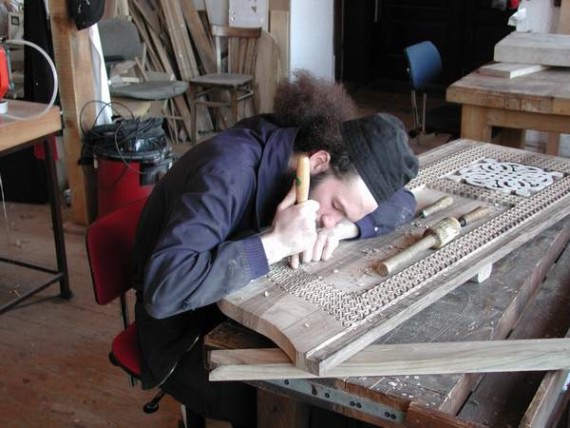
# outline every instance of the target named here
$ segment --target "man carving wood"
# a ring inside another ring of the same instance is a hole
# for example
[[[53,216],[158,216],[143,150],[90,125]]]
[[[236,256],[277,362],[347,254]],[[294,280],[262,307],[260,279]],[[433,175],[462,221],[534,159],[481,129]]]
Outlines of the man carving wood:
[[[292,82],[283,82],[276,93],[275,114],[247,118],[226,131],[195,147],[182,157],[155,187],[143,211],[138,229],[135,254],[137,302],[136,317],[139,341],[143,356],[143,387],[148,388],[160,384],[163,389],[201,416],[230,421],[235,426],[255,426],[255,393],[251,387],[236,383],[209,383],[202,361],[201,336],[224,319],[214,303],[269,272],[269,265],[298,254],[300,263],[325,260],[331,257],[340,240],[371,237],[386,233],[414,217],[416,199],[403,187],[417,174],[418,162],[408,147],[407,135],[401,122],[392,115],[380,114],[356,120],[354,104],[341,86],[323,81],[301,71]],[[296,157],[301,154],[308,157],[311,177],[308,201],[296,204],[295,179]]]

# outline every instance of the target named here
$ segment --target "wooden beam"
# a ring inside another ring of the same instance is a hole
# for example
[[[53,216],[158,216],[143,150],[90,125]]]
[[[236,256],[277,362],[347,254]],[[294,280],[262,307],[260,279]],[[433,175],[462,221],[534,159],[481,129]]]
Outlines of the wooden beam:
[[[281,72],[279,78],[285,78],[289,76],[290,54],[290,47],[289,45],[290,35],[289,31],[290,27],[290,15],[288,11],[276,10],[272,10],[270,13],[270,28],[269,32],[274,36],[279,48],[279,54],[281,66]]]
[[[68,15],[67,3],[55,0],[50,0],[49,5],[52,36],[56,65],[59,81],[59,92],[64,124],[63,135],[67,173],[71,194],[72,222],[82,225],[86,225],[95,218],[96,206],[93,188],[88,171],[77,164],[82,152],[81,121],[82,119],[88,128],[93,123],[95,116],[95,105],[82,111],[85,104],[95,98],[94,80],[88,29],[78,31],[74,23]]]
[[[548,67],[538,64],[530,64],[510,63],[501,62],[497,63],[489,64],[481,66],[478,70],[479,74],[507,78],[509,79],[534,73],[545,70]]]
[[[310,413],[310,409],[309,405],[293,398],[263,390],[262,388],[257,388],[257,423],[258,427],[284,428],[296,427],[294,428],[309,428]]]
[[[190,32],[205,73],[216,73],[216,65],[214,51],[211,41],[202,23],[200,16],[195,8],[192,0],[184,0],[180,2],[186,24]]]
[[[563,404],[564,400],[563,398],[570,383],[570,370],[559,370],[546,373],[520,423],[519,428],[536,428],[552,426],[557,426],[551,418],[555,413],[555,409]],[[565,296],[565,289],[560,286],[567,283],[570,276],[570,268],[568,268],[570,259],[570,248],[568,248],[560,257],[554,267],[549,271],[547,279],[547,285],[554,285],[548,289],[550,295],[555,296],[559,302],[561,296]],[[551,306],[536,305],[541,308],[548,307],[550,313],[556,313],[556,309]],[[570,339],[570,330],[568,330],[565,337]]]
[[[556,338],[554,339],[532,339],[485,341],[380,345],[372,345],[361,351],[356,355],[328,371],[326,377],[337,378],[361,376],[421,375],[496,372],[557,370],[570,369],[570,338]],[[225,350],[210,351],[209,358],[210,373],[209,380],[214,381],[297,379],[312,378],[319,377],[294,366],[284,352],[277,348],[265,349]]]
[[[559,15],[559,21],[557,31],[557,33],[564,34],[570,34],[570,0],[562,0],[561,3]]]
[[[536,33],[512,32],[496,44],[494,50],[494,60],[498,62],[534,64],[538,64],[550,66],[560,66],[565,67],[570,66],[570,36],[566,34],[554,34]]]

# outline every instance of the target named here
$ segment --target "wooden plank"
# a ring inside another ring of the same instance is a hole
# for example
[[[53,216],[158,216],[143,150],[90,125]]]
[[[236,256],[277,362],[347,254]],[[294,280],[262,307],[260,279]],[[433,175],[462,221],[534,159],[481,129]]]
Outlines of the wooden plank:
[[[177,1],[171,0],[162,0],[160,1],[166,22],[166,25],[172,46],[179,72],[182,80],[187,80],[200,74],[198,68],[193,51],[192,45],[188,34],[181,7]]]
[[[528,372],[530,373],[500,373],[486,376],[477,386],[458,415],[464,419],[485,421],[489,426],[516,426],[523,417],[525,411],[536,395],[540,384],[543,380],[545,374]],[[510,336],[515,340],[522,338],[543,337],[563,337],[567,332],[570,325],[570,314],[567,309],[570,302],[570,249],[566,249],[549,272],[537,295],[528,306]],[[545,412],[553,403],[543,402]],[[528,414],[537,414],[537,407]],[[532,416],[529,420],[540,420]],[[517,403],[516,407],[511,403]],[[539,390],[538,395],[542,396]]]
[[[550,421],[556,406],[559,402],[563,393],[568,386],[568,377],[570,372],[566,370],[553,371],[546,374],[538,389],[536,394],[523,417],[519,426],[521,428],[547,428],[553,426]]]
[[[416,403],[412,403],[408,410],[406,420],[406,428],[482,428],[486,425],[477,422],[458,419],[456,417],[440,412],[436,412],[422,404]]]
[[[498,62],[520,63],[527,64],[537,64],[549,66],[566,67],[570,66],[570,35],[562,34],[530,33],[526,32],[512,32],[495,45],[494,54],[494,60]]]
[[[172,50],[178,67],[178,71],[181,79],[186,81],[200,74],[199,70],[186,24],[184,18],[181,6],[178,1],[170,0],[161,0],[160,2],[164,14],[165,22],[172,46]],[[200,113],[197,117],[198,129],[211,129],[211,121],[209,115]],[[184,108],[183,115],[186,117],[187,112]],[[175,101],[180,109],[179,102],[175,100]],[[188,124],[185,117],[185,124]]]
[[[81,156],[82,146],[81,130],[84,123],[87,129],[94,122],[95,114],[95,104],[89,106],[81,113],[84,105],[95,98],[93,70],[90,52],[91,52],[88,29],[77,31],[75,24],[69,17],[66,2],[50,0],[49,4],[52,35],[56,66],[59,80],[59,92],[64,124],[63,137],[65,151],[66,167],[69,184],[71,192],[72,222],[82,225],[87,225],[93,220],[96,214],[96,204],[93,184],[90,180],[90,173],[77,163]]]
[[[566,246],[570,237],[570,221],[566,220],[554,226],[503,259],[493,266],[493,273],[489,279],[481,284],[467,283],[452,292],[375,343],[379,344],[410,343],[428,341],[479,340],[504,340],[508,336],[539,288],[550,267],[555,261]],[[379,393],[381,397],[396,394],[409,403],[414,400],[430,404],[431,407],[454,415],[460,410],[480,379],[480,375],[465,374],[459,375],[405,377],[363,378],[352,378],[348,381],[357,389],[372,388]]]
[[[258,42],[257,51],[257,59],[255,65],[254,77],[255,93],[254,100],[256,108],[253,110],[245,111],[247,115],[258,113],[272,113],[274,110],[274,99],[279,79],[282,74],[281,64],[277,43],[273,35],[263,31]]]
[[[306,404],[289,397],[283,395],[271,393],[262,389],[258,389],[257,424],[258,427],[285,428],[309,428],[309,423],[310,407]]]
[[[557,156],[559,152],[560,142],[560,135],[559,133],[555,133],[549,132],[546,137],[547,137],[545,152],[546,154],[551,155]]]
[[[449,86],[446,92],[447,101],[463,104],[474,105],[490,108],[497,108],[534,113],[540,113],[570,115],[570,108],[567,104],[570,99],[570,86],[568,82],[570,71],[564,68],[549,68],[549,69],[514,79],[507,79],[491,76],[485,76],[478,73],[471,73],[463,77]]]
[[[251,287],[265,287],[264,291],[251,298],[257,300],[260,310],[255,310],[255,300],[242,301],[234,294],[218,303],[225,314],[268,336],[283,349],[299,368],[321,376],[326,376],[327,372],[419,312],[487,267],[570,213],[570,192],[564,191],[556,197],[559,202],[549,206],[544,213],[511,226],[505,225],[503,232],[485,245],[485,251],[476,251],[458,259],[440,271],[433,269],[433,261],[462,245],[470,246],[471,238],[455,241],[436,252],[432,251],[390,277],[380,277],[374,273],[374,264],[407,247],[415,240],[418,223],[408,225],[394,234],[371,240],[343,243],[338,258],[323,263],[307,265],[295,272],[277,264],[267,277],[253,282]],[[426,168],[440,168],[438,161],[430,166],[423,165],[418,176],[408,186],[418,194],[424,191],[433,198],[451,194],[459,201],[441,216],[456,216],[481,204],[481,196],[475,192],[469,198],[467,194],[475,189],[468,187],[460,194],[458,189],[441,191],[451,183],[434,178],[447,175],[452,171],[440,169],[433,177]],[[454,169],[485,157],[498,157],[531,161],[535,166],[542,155],[464,140],[453,143],[453,147],[467,157],[473,156],[472,161],[465,160],[454,162]],[[491,209],[503,207],[493,214],[491,219],[476,227],[475,236],[497,221],[508,218],[517,211],[525,218],[530,212],[523,205],[532,203],[533,197],[526,201],[513,199],[506,205],[500,203],[487,206]],[[390,304],[371,303],[371,297],[380,299],[383,292],[401,287],[406,281],[419,282]],[[285,326],[278,314],[291,311],[292,306],[299,319]],[[570,167],[570,161],[560,158],[557,171],[563,172]],[[486,194],[487,202],[500,195],[491,192]],[[284,299],[281,290],[292,290],[291,295]],[[503,208],[509,211],[508,217],[501,216]],[[313,302],[314,309],[305,306],[305,302]],[[248,310],[241,310],[241,304],[247,304]],[[439,187],[440,192],[434,192],[433,186]],[[432,176],[437,182],[430,182]]]
[[[289,32],[290,28],[290,14],[288,11],[280,10],[270,10],[270,26],[269,31],[275,39],[278,47],[281,66],[281,71],[280,78],[285,78],[289,76],[290,62],[290,36]]]
[[[507,135],[506,141],[515,144],[520,144],[522,137],[521,133],[527,129],[531,129],[548,132],[557,133],[570,133],[570,122],[567,115],[557,115],[551,114],[535,113],[524,111],[508,110],[501,108],[494,108],[482,107],[475,105],[466,104],[462,106],[461,137],[474,140],[491,142],[492,128],[497,127],[511,128]]]
[[[191,35],[205,73],[214,73],[217,71],[213,47],[200,18],[193,4],[193,0],[184,0],[180,2],[186,24],[191,34]]]
[[[507,78],[509,79],[534,73],[547,69],[549,67],[537,64],[527,64],[509,63],[501,62],[499,63],[489,64],[482,66],[478,69],[478,74]]]
[[[33,120],[18,120],[2,115],[0,126],[0,151],[7,151],[20,144],[24,144],[28,142],[61,130],[61,120],[59,107],[55,106],[46,111],[48,105],[17,100],[7,100],[7,113],[12,116],[22,118],[33,117]]]
[[[328,377],[420,375],[470,373],[536,371],[570,369],[570,339],[561,338],[557,339],[502,340],[494,341],[461,342],[383,345],[372,345],[327,372]],[[211,365],[210,380],[215,381],[244,380],[293,379],[313,378],[317,376],[295,367],[285,353],[278,348],[271,349],[229,350],[211,351],[209,361]]]
[[[563,34],[570,34],[570,2],[567,0],[562,0],[559,13],[559,21],[558,23],[557,32]]]
[[[149,49],[149,56],[153,59],[152,63],[155,68],[179,79],[181,79],[180,73],[176,71],[176,65],[172,63],[168,51],[173,49],[169,43],[169,37],[165,42],[159,36],[167,31],[163,30],[156,19],[149,20],[149,16],[154,17],[157,13],[150,13],[148,4],[139,0],[130,0],[136,7],[136,11],[133,9],[133,16],[143,40]],[[172,100],[178,114],[182,119],[187,136],[191,135],[191,117],[189,103],[186,95],[180,95]],[[201,114],[199,116],[199,125],[206,128],[210,127],[211,122],[209,116]],[[147,24],[145,28],[144,22]]]

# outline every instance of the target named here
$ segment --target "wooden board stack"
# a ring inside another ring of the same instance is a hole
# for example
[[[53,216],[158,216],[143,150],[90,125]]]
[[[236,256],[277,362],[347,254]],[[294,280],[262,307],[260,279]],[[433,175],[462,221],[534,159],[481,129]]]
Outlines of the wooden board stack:
[[[548,66],[570,67],[570,35],[562,34],[533,33],[519,32],[512,32],[495,45],[494,56],[494,60],[500,62],[531,64],[538,64]]]
[[[508,78],[514,78],[541,71],[551,66],[570,67],[570,35],[560,34],[531,33],[521,32],[512,32],[495,45],[494,58],[495,63],[485,65],[479,68],[479,73],[484,75]]]

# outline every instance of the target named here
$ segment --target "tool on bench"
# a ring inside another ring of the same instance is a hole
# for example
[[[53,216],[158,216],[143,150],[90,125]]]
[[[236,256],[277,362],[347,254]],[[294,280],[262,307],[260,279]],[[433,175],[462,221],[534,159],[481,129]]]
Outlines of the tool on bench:
[[[428,206],[421,210],[420,215],[421,218],[425,218],[448,207],[452,205],[454,199],[450,196],[444,196],[432,204]]]
[[[295,179],[296,193],[296,203],[298,204],[308,200],[310,183],[310,164],[308,156],[304,155],[299,155],[297,161],[296,175]],[[296,268],[300,265],[300,255],[296,254],[291,257],[290,263],[291,267]]]
[[[383,261],[376,266],[376,270],[380,275],[385,276],[392,273],[401,266],[405,264],[414,258],[420,253],[428,249],[438,249],[449,243],[460,234],[461,228],[476,221],[483,219],[489,215],[490,211],[489,207],[480,206],[466,214],[462,215],[459,219],[452,217],[445,218],[436,223],[425,232],[423,238],[406,249],[388,259]]]
[[[308,200],[310,181],[310,164],[308,156],[304,155],[299,155],[297,162],[296,176],[295,180],[296,188],[296,204],[304,202]]]

